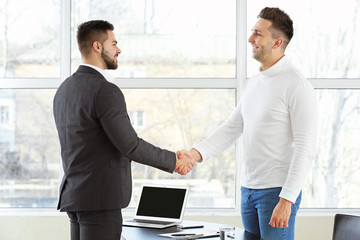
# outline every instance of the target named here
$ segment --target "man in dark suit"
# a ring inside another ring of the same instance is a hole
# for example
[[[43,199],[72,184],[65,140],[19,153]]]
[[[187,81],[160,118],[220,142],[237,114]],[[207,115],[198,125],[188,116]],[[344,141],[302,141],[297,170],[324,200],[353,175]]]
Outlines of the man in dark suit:
[[[125,100],[121,90],[115,85],[109,82],[110,77],[103,69],[117,69],[117,58],[121,51],[118,47],[113,31],[113,25],[105,21],[97,20],[83,23],[78,27],[77,38],[83,62],[76,72],[62,83],[58,89],[54,99],[54,117],[60,141],[62,162],[64,171],[64,175],[60,190],[58,209],[67,212],[71,223],[71,240],[120,240],[122,228],[122,218],[121,209],[128,205],[131,197],[132,186],[131,173],[131,160],[144,164],[172,173],[176,169],[181,174],[185,174],[193,168],[193,162],[188,158],[177,159],[177,155],[173,152],[161,149],[139,138],[131,125],[127,112]]]

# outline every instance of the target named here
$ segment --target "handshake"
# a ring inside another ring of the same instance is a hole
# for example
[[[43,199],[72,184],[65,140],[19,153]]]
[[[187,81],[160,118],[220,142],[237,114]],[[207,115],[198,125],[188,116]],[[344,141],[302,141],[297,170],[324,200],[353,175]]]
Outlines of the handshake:
[[[173,170],[179,174],[184,175],[185,175],[191,171],[195,165],[196,162],[202,160],[202,156],[201,155],[196,149],[193,148],[189,151],[185,150],[177,151],[176,154],[177,159],[176,164],[175,170]]]

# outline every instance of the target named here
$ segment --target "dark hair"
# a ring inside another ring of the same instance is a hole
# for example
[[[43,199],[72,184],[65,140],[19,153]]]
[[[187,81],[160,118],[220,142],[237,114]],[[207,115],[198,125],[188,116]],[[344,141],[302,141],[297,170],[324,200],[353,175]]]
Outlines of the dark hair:
[[[282,10],[278,8],[271,8],[267,7],[263,9],[262,9],[259,15],[258,14],[258,18],[261,18],[269,20],[273,23],[270,27],[270,31],[272,32],[273,39],[279,37],[279,34],[283,35],[284,39],[284,47],[285,49],[288,44],[293,36],[293,22],[287,13],[286,13]]]
[[[110,23],[106,21],[102,20],[93,20],[82,23],[78,27],[77,36],[78,46],[80,51],[83,56],[88,56],[92,47],[92,45],[94,41],[98,41],[102,44],[103,42],[107,40],[108,36],[107,35],[107,30],[111,30],[112,31],[114,30],[114,26]]]

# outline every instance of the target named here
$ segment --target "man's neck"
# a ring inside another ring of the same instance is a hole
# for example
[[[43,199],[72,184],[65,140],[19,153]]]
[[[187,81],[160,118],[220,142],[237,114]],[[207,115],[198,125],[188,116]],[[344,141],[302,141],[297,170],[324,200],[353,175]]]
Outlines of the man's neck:
[[[95,66],[104,70],[106,69],[106,67],[103,61],[98,60],[100,59],[87,58],[83,58],[82,61],[85,64],[87,64]]]
[[[264,71],[270,68],[274,65],[279,61],[280,61],[281,58],[284,57],[284,54],[282,54],[280,55],[275,57],[268,61],[265,61],[261,63],[260,71]]]

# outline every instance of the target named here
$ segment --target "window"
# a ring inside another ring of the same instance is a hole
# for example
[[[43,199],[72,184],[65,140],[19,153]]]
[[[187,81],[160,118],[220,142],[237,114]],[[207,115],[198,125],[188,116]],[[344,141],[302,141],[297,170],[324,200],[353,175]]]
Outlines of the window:
[[[241,94],[241,83],[258,71],[258,64],[251,56],[247,39],[259,12],[264,6],[278,6],[290,14],[294,21],[295,35],[290,44],[287,53],[316,87],[319,109],[319,134],[318,153],[304,188],[302,208],[356,208],[360,200],[359,183],[359,143],[360,73],[356,60],[359,56],[360,32],[360,1],[349,0],[339,8],[339,2],[334,0],[309,1],[263,0],[257,1],[235,0],[108,0],[68,0],[58,1],[36,0],[31,1],[21,0],[15,1],[3,0],[0,9],[0,125],[0,207],[56,207],[59,183],[62,176],[59,143],[52,114],[52,102],[56,89],[64,78],[76,70],[81,61],[76,41],[77,24],[92,19],[105,19],[115,25],[115,35],[122,53],[119,57],[119,68],[111,73],[115,78],[114,82],[124,91],[130,118],[139,136],[160,147],[175,151],[189,148],[206,137],[229,116]],[[134,206],[141,182],[190,185],[188,207],[234,208],[236,204],[236,158],[240,150],[235,145],[222,154],[201,164],[187,176],[173,175],[139,164],[133,163],[133,196],[130,206]]]
[[[237,97],[236,62],[236,3],[232,1],[211,1],[199,0],[195,2],[187,0],[166,1],[142,0],[103,1],[97,0],[65,0],[60,2],[35,0],[31,5],[24,0],[16,3],[6,0],[0,11],[1,20],[0,27],[0,44],[7,47],[0,50],[1,57],[0,68],[0,95],[1,117],[7,118],[10,128],[0,124],[0,207],[56,207],[60,180],[62,176],[59,143],[52,114],[52,101],[57,87],[63,79],[76,70],[81,61],[76,41],[77,24],[92,19],[104,19],[114,24],[115,28],[114,32],[122,52],[119,58],[119,69],[110,73],[115,77],[114,83],[121,87],[126,99],[129,116],[139,136],[144,139],[160,147],[175,151],[190,147],[210,134],[231,112],[235,106]],[[134,206],[141,183],[155,183],[178,184],[191,186],[191,192],[188,203],[188,207],[210,207],[233,208],[235,204],[235,145],[221,155],[202,165],[185,177],[176,174],[172,175],[144,165],[133,163],[133,197],[130,206]],[[29,24],[38,26],[35,31],[25,29],[20,35],[18,29]],[[223,5],[223,9],[218,8],[219,3]],[[17,36],[23,36],[20,41]],[[214,18],[215,14],[221,18]],[[43,8],[48,10],[45,14]]]
[[[41,90],[17,89],[12,89],[10,94],[8,89],[0,89],[0,96],[10,96],[13,103],[13,111],[9,111],[9,118],[14,120],[13,128],[5,128],[0,125],[1,136],[0,163],[0,207],[54,207],[57,199],[58,191],[59,177],[61,166],[59,160],[60,152],[58,139],[52,114],[52,100],[56,90],[45,89]]]
[[[76,27],[82,22],[91,19],[104,19],[115,24],[114,32],[122,53],[118,58],[119,68],[110,74],[120,79],[116,81],[121,87],[123,78],[135,78],[143,81],[138,87],[143,87],[142,83],[146,83],[149,89],[125,89],[124,92],[131,120],[140,137],[158,146],[175,151],[190,147],[210,134],[230,113],[235,106],[236,92],[236,84],[228,89],[221,84],[222,79],[231,78],[235,79],[236,27],[236,6],[234,1],[180,0],[170,1],[166,0],[96,1],[83,0],[71,2],[72,32],[72,71],[76,70],[81,59],[77,47],[76,36]],[[234,207],[235,181],[235,146],[227,152],[200,167],[187,177],[173,176],[152,168],[133,163],[133,195],[130,207],[136,200],[140,183],[154,183],[179,184],[193,186],[190,190],[188,207]],[[187,89],[186,81],[208,81],[209,77],[219,84],[216,90],[205,89],[210,85],[205,84],[200,89]],[[223,171],[213,171],[222,162],[230,162]],[[158,89],[152,83],[160,79],[163,89]],[[140,127],[145,123],[141,111],[146,112],[146,127]],[[171,89],[173,82],[177,82],[179,89]],[[112,9],[116,9],[117,14],[111,14]],[[220,3],[224,8],[218,9]],[[211,119],[211,124],[207,120]]]
[[[360,93],[358,89],[317,89],[317,95],[319,111],[319,127],[318,150],[317,156],[314,161],[307,183],[304,189],[303,201],[302,206],[309,208],[359,208],[360,190],[359,188],[360,180],[358,173],[360,168],[360,151],[359,147],[360,125]]]
[[[7,142],[1,142],[0,171],[0,207],[55,207],[57,200],[61,165],[60,156],[59,142],[52,113],[52,101],[56,89],[33,90],[17,89],[12,92],[16,115],[15,128],[8,131],[7,135],[0,134]],[[176,151],[182,148],[189,148],[193,142],[197,142],[218,125],[226,116],[230,114],[235,105],[235,91],[231,89],[204,89],[200,90],[186,89],[127,89],[123,91],[126,98],[129,112],[140,116],[139,111],[131,110],[142,108],[147,114],[147,126],[136,130],[139,136],[161,147]],[[185,177],[176,174],[172,175],[150,167],[133,163],[134,197],[138,192],[138,188],[143,182],[190,185],[200,185],[193,189],[194,197],[188,199],[190,206],[223,207],[233,206],[234,193],[235,163],[235,152],[233,147],[212,161],[200,167]],[[225,161],[229,167],[218,171]],[[4,95],[0,89],[0,96]],[[221,113],[215,109],[222,109]],[[29,102],[34,107],[29,107]],[[212,119],[211,123],[206,119]],[[208,102],[203,99],[210,99]],[[135,196],[132,200],[136,200]]]
[[[0,78],[58,78],[60,74],[60,3],[55,1],[38,0],[30,1],[15,1],[5,0],[1,2],[0,17],[0,42],[2,47],[0,49]]]
[[[112,23],[116,23],[114,32],[117,39],[119,48],[122,49],[122,53],[118,59],[120,66],[112,75],[123,78],[173,78],[173,82],[180,78],[235,78],[236,28],[236,8],[235,1],[225,1],[216,0],[212,1],[200,0],[193,1],[189,0],[146,0],[107,1],[95,0],[78,0],[72,2],[72,55],[74,72],[81,60],[76,41],[76,27],[82,22],[91,19],[105,19]],[[110,13],[116,8],[116,14]]]

